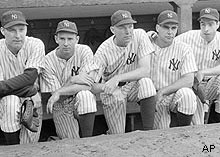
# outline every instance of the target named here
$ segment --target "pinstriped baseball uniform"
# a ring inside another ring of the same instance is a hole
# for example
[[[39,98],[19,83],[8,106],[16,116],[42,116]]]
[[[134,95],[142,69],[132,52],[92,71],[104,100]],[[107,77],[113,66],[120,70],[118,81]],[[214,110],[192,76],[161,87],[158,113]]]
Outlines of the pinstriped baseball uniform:
[[[215,36],[213,40],[209,43],[206,42],[201,36],[201,31],[199,30],[192,30],[187,32],[186,32],[178,36],[177,36],[176,40],[181,41],[182,41],[188,44],[192,47],[194,55],[195,55],[196,63],[198,67],[198,70],[212,68],[218,65],[219,65],[220,61],[219,57],[220,55],[220,32],[217,31]],[[217,99],[219,94],[218,92],[220,84],[220,80],[219,76],[216,76],[209,80],[207,84],[205,82],[206,94],[206,99],[211,100]],[[200,109],[198,112],[200,118],[204,120],[204,111],[203,107],[205,107],[201,104],[197,105]],[[220,112],[220,108],[216,108],[216,112]],[[207,80],[212,77],[210,76],[211,77],[206,77],[205,80]],[[201,103],[200,100],[199,103]]]
[[[38,69],[38,73],[40,73],[43,67],[44,62],[45,50],[43,42],[39,39],[31,37],[26,36],[24,44],[22,48],[21,48],[16,56],[10,52],[5,43],[5,39],[1,39],[0,42],[0,54],[1,80],[6,80],[16,76],[22,74],[25,69],[30,68],[34,68]],[[20,143],[24,143],[37,142],[40,135],[41,125],[40,123],[39,131],[36,133],[31,132],[24,127],[22,127],[18,121],[17,116],[17,112],[20,111],[21,104],[24,98],[20,98],[14,95],[10,95],[2,98],[0,102],[1,122],[1,129],[5,132],[14,132],[20,129],[21,127],[20,138]],[[40,122],[42,122],[42,110],[41,106],[40,106],[37,111],[38,111],[40,117]]]
[[[94,64],[99,67],[99,77],[102,77],[103,82],[107,81],[116,75],[128,72],[136,69],[138,64],[139,59],[143,58],[145,56],[150,54],[154,50],[151,43],[144,30],[140,29],[134,29],[133,34],[133,38],[131,42],[125,47],[119,47],[113,42],[114,36],[112,36],[102,43],[97,50],[94,57]],[[118,87],[118,91],[117,95],[110,95],[101,93],[101,99],[104,105],[103,107],[105,116],[109,128],[108,132],[111,134],[122,133],[126,132],[125,131],[126,103],[128,99],[130,101],[135,101],[150,97],[156,94],[156,92],[152,82],[149,78],[143,78],[138,81],[130,82],[125,85],[121,87]]]
[[[152,53],[151,64],[152,62],[151,77],[157,91],[171,84],[180,79],[183,75],[197,71],[195,60],[193,55],[192,50],[189,46],[184,43],[177,42],[173,42],[169,47],[161,48],[154,43],[155,48],[155,52]],[[195,113],[197,105],[196,102],[196,97],[191,88],[180,88],[177,92],[167,96],[159,103],[156,106],[155,123],[154,128],[156,129],[169,128],[170,122],[170,114],[169,116],[170,110],[174,112],[178,111],[187,115],[191,115]]]
[[[76,75],[81,72],[90,72],[93,61],[93,53],[89,47],[85,45],[76,44],[75,48],[75,52],[73,56],[67,61],[56,56],[56,49],[47,54],[45,64],[46,64],[45,69],[42,76],[41,91],[44,92],[53,92],[62,87],[66,84],[70,77]],[[94,95],[90,91],[86,90],[85,91],[81,91],[74,96],[74,98],[67,99],[63,101],[60,100],[54,104],[53,111],[53,118],[58,136],[61,138],[79,138],[79,128],[77,120],[73,117],[73,107],[76,106],[77,110],[80,115],[88,113],[97,112],[96,105],[96,100]],[[72,101],[69,99],[73,99]]]

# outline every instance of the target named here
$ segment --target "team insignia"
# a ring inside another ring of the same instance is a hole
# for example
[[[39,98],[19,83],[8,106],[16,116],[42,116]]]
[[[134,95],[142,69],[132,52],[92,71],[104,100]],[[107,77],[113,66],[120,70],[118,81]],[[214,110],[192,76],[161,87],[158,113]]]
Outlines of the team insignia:
[[[173,14],[172,13],[168,13],[167,16],[168,18],[172,18],[173,16]]]
[[[128,15],[126,14],[121,14],[122,18],[128,18]]]
[[[17,14],[12,14],[11,17],[13,19],[17,19],[17,17],[18,19]]]
[[[205,13],[209,14],[210,13],[210,9],[208,7],[206,10],[205,8]]]

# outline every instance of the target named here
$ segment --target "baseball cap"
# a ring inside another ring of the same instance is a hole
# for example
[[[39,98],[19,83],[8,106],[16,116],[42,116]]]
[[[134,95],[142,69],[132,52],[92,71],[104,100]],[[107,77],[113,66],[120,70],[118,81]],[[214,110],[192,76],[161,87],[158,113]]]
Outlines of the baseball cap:
[[[67,20],[62,20],[64,21],[59,22],[57,26],[56,33],[54,34],[58,34],[57,33],[62,31],[67,32],[71,32],[77,34],[78,34],[78,32],[76,24],[73,22],[71,22]]]
[[[138,22],[134,20],[133,20],[131,16],[131,13],[129,11],[123,10],[119,10],[114,13],[113,14],[111,17],[111,25],[113,26],[117,26],[125,24],[136,23]]]
[[[179,23],[177,14],[173,11],[169,10],[164,10],[166,11],[161,12],[158,17],[157,19],[157,23],[160,24],[170,23],[174,23],[178,24]]]
[[[219,21],[219,13],[216,9],[210,8],[205,8],[201,10],[200,13],[200,18],[199,16],[198,20],[201,20],[201,18],[206,18]]]
[[[28,25],[26,21],[26,19],[22,12],[14,10],[10,10],[5,12],[2,14],[1,20],[1,23],[2,27],[6,28],[19,24]]]

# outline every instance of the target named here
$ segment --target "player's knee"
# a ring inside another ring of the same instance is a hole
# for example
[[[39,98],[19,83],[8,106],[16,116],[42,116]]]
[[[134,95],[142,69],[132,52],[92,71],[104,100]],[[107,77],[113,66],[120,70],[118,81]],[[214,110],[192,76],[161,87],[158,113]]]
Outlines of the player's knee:
[[[87,90],[82,90],[84,91],[80,91],[76,96],[76,100],[78,103],[78,110],[79,114],[83,114],[95,112],[97,111],[96,104],[96,100],[95,95],[91,93],[91,92]]]
[[[181,95],[181,97],[186,98],[187,98],[187,100],[197,101],[196,100],[196,96],[192,89],[185,87],[183,88],[182,88],[177,91],[177,95]]]
[[[154,85],[151,79],[149,78],[148,78],[144,77],[146,78],[142,78],[137,82],[139,83],[138,96],[139,99],[142,99],[150,97],[156,95],[156,90]]]
[[[179,102],[178,111],[182,112],[180,113],[189,114],[194,114],[196,110],[197,106],[196,96],[193,91],[192,89],[188,88],[182,88],[178,90],[176,94],[179,95],[180,100],[178,100]]]

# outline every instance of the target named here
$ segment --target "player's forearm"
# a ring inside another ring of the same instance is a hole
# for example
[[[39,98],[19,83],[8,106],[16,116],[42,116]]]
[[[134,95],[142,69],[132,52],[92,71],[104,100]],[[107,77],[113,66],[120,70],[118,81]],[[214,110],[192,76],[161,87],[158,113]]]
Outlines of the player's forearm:
[[[135,81],[145,77],[149,77],[150,76],[150,72],[149,69],[148,69],[145,67],[140,67],[142,68],[138,68],[132,71],[122,74],[118,75],[119,79],[119,83],[120,82]]]
[[[201,70],[200,70],[204,75],[205,76],[211,76],[216,75],[220,75],[220,65],[217,66],[212,68]]]
[[[97,94],[103,92],[104,92],[104,88],[105,84],[99,83],[94,83],[92,87],[91,91],[93,94]]]
[[[193,73],[189,73],[191,74],[186,74],[188,75],[184,76],[170,85],[165,87],[161,89],[164,96],[165,95],[169,95],[176,92],[178,90],[184,87],[186,87],[191,88],[193,85],[194,78],[194,74]]]
[[[79,91],[84,90],[89,90],[92,88],[86,85],[82,85],[74,84],[75,85],[65,86],[61,88],[54,92],[60,93],[58,94],[61,95],[74,95],[78,93]]]
[[[36,80],[38,76],[38,74],[37,69],[33,68],[29,68],[31,69],[26,69],[23,74],[16,76],[7,80],[1,81],[0,82],[0,95],[11,95],[12,92],[24,88],[24,87],[33,85]]]

